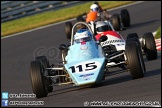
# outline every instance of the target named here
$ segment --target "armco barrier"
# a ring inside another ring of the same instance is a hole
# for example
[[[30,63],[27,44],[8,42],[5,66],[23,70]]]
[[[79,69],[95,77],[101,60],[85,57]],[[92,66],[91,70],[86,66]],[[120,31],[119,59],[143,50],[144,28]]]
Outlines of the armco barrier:
[[[68,6],[82,2],[84,1],[1,1],[1,23],[7,21],[15,19],[26,16],[38,13],[45,11],[48,11],[49,10],[62,8]]]

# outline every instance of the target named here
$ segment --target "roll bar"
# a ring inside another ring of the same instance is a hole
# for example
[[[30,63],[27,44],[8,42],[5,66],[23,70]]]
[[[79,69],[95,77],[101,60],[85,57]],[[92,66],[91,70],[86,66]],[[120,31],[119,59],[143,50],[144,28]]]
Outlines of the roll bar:
[[[73,39],[74,35],[74,31],[76,26],[80,24],[84,24],[86,26],[93,36],[92,40],[93,38],[94,42],[96,40],[91,28],[90,28],[88,24],[84,22],[77,22],[77,24],[76,22],[72,28],[71,39],[71,45],[73,45],[74,39],[73,41],[74,37]]]

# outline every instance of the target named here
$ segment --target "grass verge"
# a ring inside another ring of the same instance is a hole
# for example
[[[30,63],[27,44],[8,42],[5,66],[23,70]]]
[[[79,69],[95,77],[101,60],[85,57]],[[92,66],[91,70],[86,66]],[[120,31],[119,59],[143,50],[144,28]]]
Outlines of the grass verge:
[[[160,26],[157,31],[156,36],[155,34],[155,39],[161,38],[161,26]]]

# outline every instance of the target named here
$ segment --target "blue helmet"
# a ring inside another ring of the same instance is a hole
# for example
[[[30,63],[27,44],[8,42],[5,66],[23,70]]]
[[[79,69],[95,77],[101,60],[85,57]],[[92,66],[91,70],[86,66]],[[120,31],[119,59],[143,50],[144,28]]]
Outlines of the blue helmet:
[[[79,30],[78,30],[74,36],[74,39],[76,43],[86,42],[90,40],[91,40],[92,35],[90,31],[87,29],[81,29]]]

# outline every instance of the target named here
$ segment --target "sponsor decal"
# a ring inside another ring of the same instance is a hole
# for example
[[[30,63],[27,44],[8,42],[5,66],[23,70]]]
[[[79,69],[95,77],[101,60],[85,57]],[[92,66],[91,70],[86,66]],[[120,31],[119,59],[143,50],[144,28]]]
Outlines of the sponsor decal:
[[[89,73],[91,74],[85,74],[78,76],[81,77],[85,77],[94,75],[94,73]]]
[[[115,43],[120,42],[124,42],[124,40],[110,40],[103,42],[102,45],[105,45]]]

